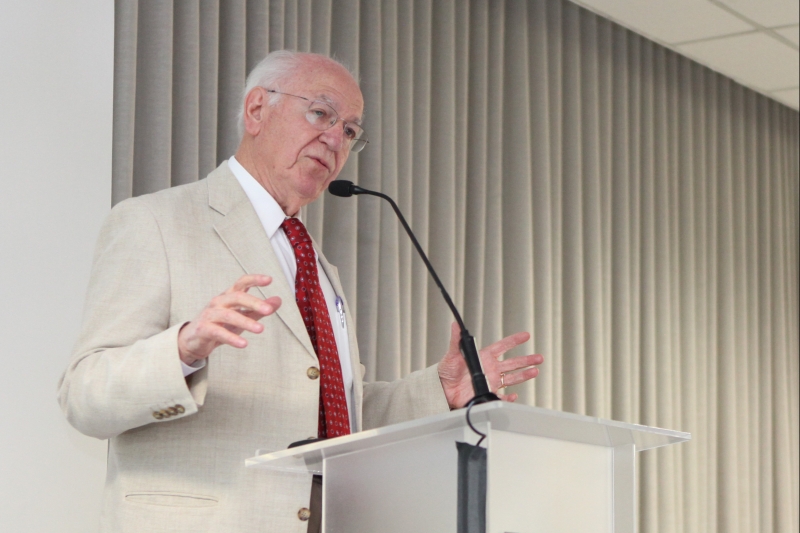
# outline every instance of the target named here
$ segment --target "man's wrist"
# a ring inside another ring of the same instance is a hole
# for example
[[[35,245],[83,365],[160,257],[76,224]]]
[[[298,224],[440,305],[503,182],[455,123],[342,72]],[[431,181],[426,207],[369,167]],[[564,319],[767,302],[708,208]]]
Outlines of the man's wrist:
[[[184,365],[190,366],[194,365],[199,359],[194,358],[190,356],[186,356],[182,353],[181,352],[179,347],[179,358]]]
[[[188,367],[191,367],[199,360],[187,354],[182,344],[182,338],[183,332],[185,328],[190,322],[185,322],[181,327],[178,332],[177,341],[179,358],[182,363]]]
[[[443,378],[440,368],[439,369],[437,364],[437,372],[442,390],[444,396],[450,410],[454,410],[460,408],[455,405],[455,398],[456,394],[452,391],[452,386],[450,387],[446,386],[445,381],[446,378]]]

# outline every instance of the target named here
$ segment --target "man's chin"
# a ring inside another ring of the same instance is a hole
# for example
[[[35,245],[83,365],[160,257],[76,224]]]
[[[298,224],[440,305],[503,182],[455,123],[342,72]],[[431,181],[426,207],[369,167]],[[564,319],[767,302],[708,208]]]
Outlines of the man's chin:
[[[322,182],[325,184],[321,186],[319,181],[318,181],[313,184],[313,186],[305,187],[301,190],[297,191],[299,197],[302,198],[303,205],[306,205],[316,200],[324,191],[327,187],[328,181]]]

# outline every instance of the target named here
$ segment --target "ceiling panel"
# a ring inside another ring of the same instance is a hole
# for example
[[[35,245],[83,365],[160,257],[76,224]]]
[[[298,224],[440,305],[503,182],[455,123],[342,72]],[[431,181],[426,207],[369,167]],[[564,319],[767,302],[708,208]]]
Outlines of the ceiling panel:
[[[730,34],[755,29],[751,25],[741,20],[724,9],[705,0],[573,0],[574,2],[615,21],[649,38],[671,44]],[[791,23],[785,21],[783,25]]]
[[[777,91],[770,94],[773,98],[795,109],[800,108],[800,89],[796,88],[782,91]]]
[[[791,26],[791,27],[772,30],[793,42],[796,45],[800,46],[800,25]]]
[[[781,26],[800,22],[800,3],[796,0],[713,0],[727,6],[753,21],[765,27]]]
[[[742,83],[763,91],[768,91],[796,87],[800,76],[800,54],[794,49],[763,33],[753,33],[682,45],[677,47],[679,51]]]

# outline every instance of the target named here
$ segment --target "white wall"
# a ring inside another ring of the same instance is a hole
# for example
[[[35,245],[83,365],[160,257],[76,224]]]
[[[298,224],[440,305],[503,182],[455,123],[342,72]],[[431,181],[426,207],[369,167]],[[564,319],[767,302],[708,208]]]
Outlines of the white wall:
[[[114,3],[108,0],[41,0],[7,1],[0,2],[0,334],[2,339],[0,381],[0,531],[34,533],[90,533],[97,530],[100,496],[104,477],[106,444],[81,435],[66,423],[56,402],[56,385],[77,335],[93,246],[103,217],[110,210]]]

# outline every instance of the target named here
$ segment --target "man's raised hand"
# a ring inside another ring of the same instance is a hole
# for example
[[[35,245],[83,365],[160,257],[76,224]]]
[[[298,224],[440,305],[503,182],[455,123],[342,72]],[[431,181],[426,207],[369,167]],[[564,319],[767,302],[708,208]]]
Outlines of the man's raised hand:
[[[525,382],[538,376],[540,370],[536,367],[545,360],[541,355],[535,354],[510,358],[501,361],[500,357],[506,352],[530,339],[530,335],[525,332],[520,332],[504,338],[480,350],[481,363],[491,390],[497,392],[501,400],[512,402],[518,398],[516,394],[503,394],[498,391],[503,388]],[[470,374],[459,347],[460,331],[458,324],[454,322],[451,327],[451,338],[448,352],[438,365],[438,372],[446,398],[451,409],[464,407],[474,396]]]
[[[247,347],[247,341],[238,334],[246,330],[257,334],[262,332],[265,327],[257,321],[275,312],[281,306],[281,300],[277,295],[263,300],[246,292],[252,287],[257,286],[261,287],[269,285],[272,281],[272,277],[255,274],[243,276],[231,287],[221,294],[213,298],[195,319],[183,326],[178,335],[178,344],[180,359],[189,366],[198,360],[206,359],[215,348],[223,343],[238,348]]]

